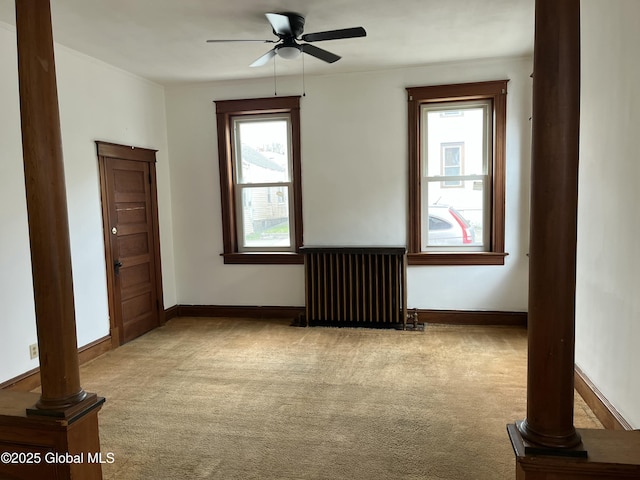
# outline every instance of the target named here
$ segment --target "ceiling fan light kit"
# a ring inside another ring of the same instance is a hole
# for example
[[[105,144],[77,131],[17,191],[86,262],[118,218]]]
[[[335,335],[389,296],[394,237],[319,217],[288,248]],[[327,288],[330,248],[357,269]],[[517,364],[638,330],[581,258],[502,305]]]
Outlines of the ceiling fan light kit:
[[[294,59],[300,56],[300,53],[305,53],[328,63],[334,63],[342,57],[308,43],[299,43],[297,41],[312,42],[361,37],[367,36],[364,27],[357,27],[320,32],[303,35],[305,19],[302,15],[291,12],[282,13],[265,13],[274,33],[280,40],[248,40],[244,39],[206,40],[210,43],[231,42],[251,42],[272,43],[276,44],[273,48],[252,63],[250,67],[257,67],[265,65],[272,58],[277,55],[284,59]]]
[[[278,56],[284,59],[295,59],[299,57],[301,52],[301,45],[281,45],[276,48],[276,52]]]

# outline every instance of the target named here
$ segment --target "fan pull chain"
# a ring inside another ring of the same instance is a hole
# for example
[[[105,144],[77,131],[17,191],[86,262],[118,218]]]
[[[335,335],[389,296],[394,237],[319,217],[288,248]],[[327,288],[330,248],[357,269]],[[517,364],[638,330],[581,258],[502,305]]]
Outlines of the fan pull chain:
[[[276,58],[275,56],[273,60],[274,70],[274,96],[277,96],[277,84],[276,65]]]
[[[303,51],[302,60],[302,88],[303,92],[302,97],[306,96],[305,79],[305,67],[304,69],[305,64],[304,60],[305,56]]]

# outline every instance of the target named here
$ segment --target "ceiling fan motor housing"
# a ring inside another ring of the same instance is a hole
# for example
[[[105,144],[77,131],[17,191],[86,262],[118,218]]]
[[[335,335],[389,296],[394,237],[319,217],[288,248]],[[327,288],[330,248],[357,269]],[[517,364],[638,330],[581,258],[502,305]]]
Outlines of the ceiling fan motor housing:
[[[289,19],[291,30],[291,37],[298,38],[302,34],[304,29],[305,19],[302,15],[292,12],[283,12],[279,14],[285,16]],[[273,30],[274,34],[283,39],[287,38],[289,36],[277,32]]]

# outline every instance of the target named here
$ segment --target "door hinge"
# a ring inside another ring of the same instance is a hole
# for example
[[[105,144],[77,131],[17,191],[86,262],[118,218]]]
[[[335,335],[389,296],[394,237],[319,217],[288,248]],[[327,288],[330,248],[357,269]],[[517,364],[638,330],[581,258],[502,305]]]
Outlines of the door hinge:
[[[150,172],[148,175],[148,178],[149,184],[152,184],[152,176]]]

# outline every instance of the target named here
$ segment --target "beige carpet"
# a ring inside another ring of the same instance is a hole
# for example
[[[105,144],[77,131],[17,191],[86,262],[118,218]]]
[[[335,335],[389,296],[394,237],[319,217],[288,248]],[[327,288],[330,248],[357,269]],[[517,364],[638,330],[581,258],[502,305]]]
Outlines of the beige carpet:
[[[222,319],[180,318],[80,368],[83,387],[108,398],[100,414],[102,452],[113,452],[116,462],[104,466],[104,479],[243,479],[278,480],[300,479],[355,480],[399,479],[496,480],[514,478],[515,461],[504,425],[526,416],[526,331],[517,328],[427,326],[424,332],[381,330],[289,327],[287,322]],[[602,428],[588,408],[576,394],[576,427]]]

